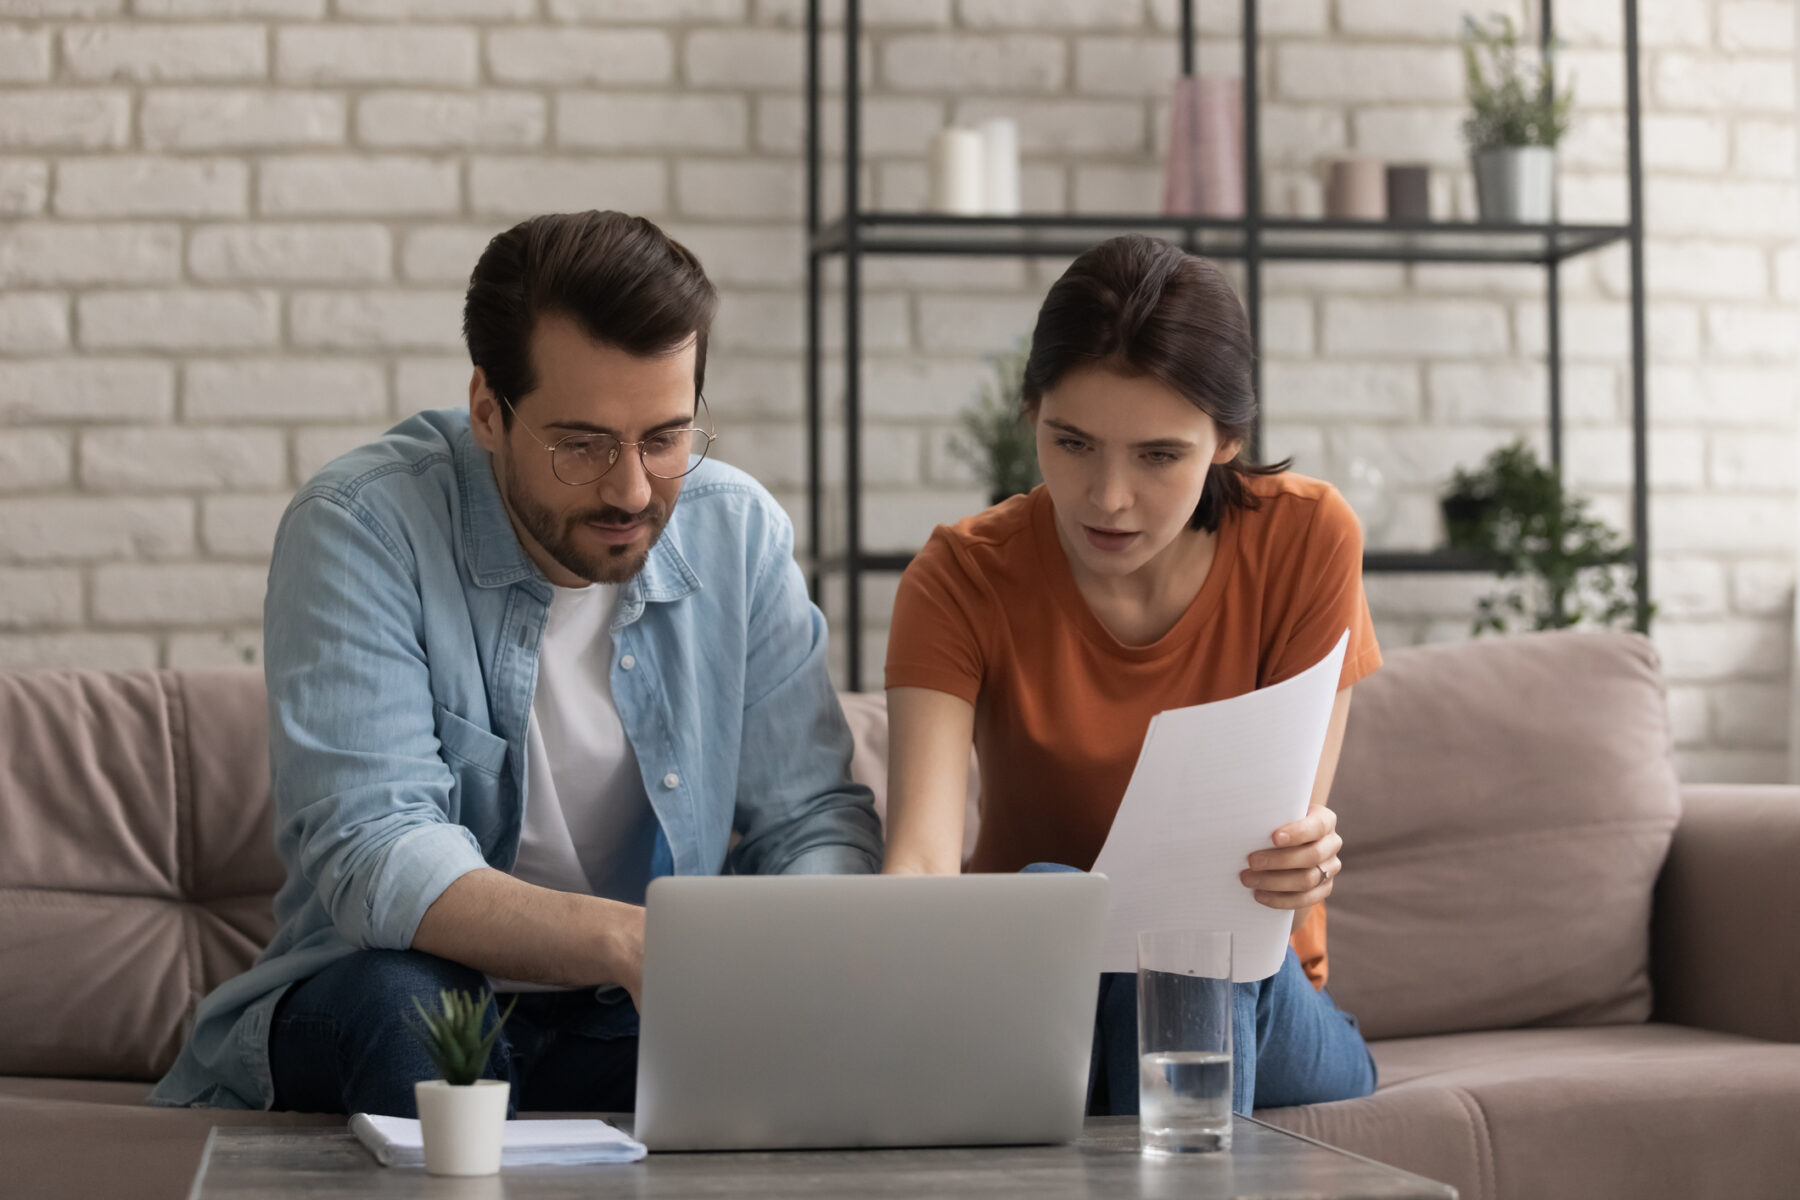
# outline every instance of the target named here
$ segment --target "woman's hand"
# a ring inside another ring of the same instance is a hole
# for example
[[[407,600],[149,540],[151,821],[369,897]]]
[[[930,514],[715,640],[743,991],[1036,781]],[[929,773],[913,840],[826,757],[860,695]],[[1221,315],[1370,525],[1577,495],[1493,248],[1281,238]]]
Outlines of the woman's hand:
[[[1239,873],[1244,885],[1252,889],[1257,902],[1274,909],[1302,909],[1323,901],[1330,893],[1342,865],[1338,856],[1343,840],[1335,833],[1336,813],[1322,804],[1312,808],[1304,818],[1281,827],[1270,836],[1275,849],[1257,851],[1248,856],[1249,869]]]

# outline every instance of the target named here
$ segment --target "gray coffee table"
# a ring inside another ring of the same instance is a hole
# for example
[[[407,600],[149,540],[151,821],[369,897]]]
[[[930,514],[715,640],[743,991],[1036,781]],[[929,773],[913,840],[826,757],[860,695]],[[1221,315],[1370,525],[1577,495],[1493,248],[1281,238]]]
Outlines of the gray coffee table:
[[[611,1197],[970,1197],[1029,1196],[1036,1200],[1085,1197],[1143,1198],[1345,1200],[1455,1200],[1455,1189],[1240,1116],[1235,1118],[1234,1147],[1230,1154],[1148,1160],[1139,1153],[1135,1118],[1091,1118],[1080,1141],[1068,1146],[653,1155],[629,1165],[519,1168],[481,1179],[439,1179],[419,1169],[381,1168],[347,1130],[214,1127],[209,1137],[190,1200],[270,1200],[444,1198],[451,1200],[604,1200]]]

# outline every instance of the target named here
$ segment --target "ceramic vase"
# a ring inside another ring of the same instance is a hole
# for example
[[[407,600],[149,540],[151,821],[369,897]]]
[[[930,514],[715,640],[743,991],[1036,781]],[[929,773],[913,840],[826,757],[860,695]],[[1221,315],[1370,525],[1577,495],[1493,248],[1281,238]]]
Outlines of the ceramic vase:
[[[1163,210],[1166,215],[1242,216],[1244,209],[1244,125],[1241,82],[1234,76],[1196,78],[1177,78],[1171,91],[1168,159],[1166,165]]]
[[[499,1172],[510,1086],[505,1080],[480,1080],[470,1085],[454,1085],[439,1079],[414,1084],[427,1172],[434,1175],[457,1176],[493,1175]]]
[[[1553,220],[1555,177],[1555,154],[1553,148],[1542,146],[1514,146],[1476,152],[1472,157],[1480,217],[1483,223],[1549,224]]]
[[[1352,158],[1331,162],[1329,170],[1325,205],[1327,217],[1334,220],[1384,220],[1387,212],[1385,163],[1371,158]]]

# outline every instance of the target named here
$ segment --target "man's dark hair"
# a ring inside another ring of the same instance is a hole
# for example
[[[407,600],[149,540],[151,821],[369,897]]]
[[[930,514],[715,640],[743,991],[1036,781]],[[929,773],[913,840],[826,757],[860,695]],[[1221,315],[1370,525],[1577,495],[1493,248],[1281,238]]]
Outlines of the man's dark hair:
[[[1094,365],[1128,377],[1150,376],[1179,394],[1212,419],[1223,441],[1249,438],[1258,404],[1251,381],[1255,354],[1244,309],[1223,273],[1212,263],[1161,240],[1131,233],[1102,242],[1080,255],[1051,288],[1039,312],[1023,377],[1021,399],[1025,414],[1033,414],[1046,394],[1072,370]],[[1257,508],[1257,497],[1246,486],[1247,477],[1286,471],[1292,461],[1266,466],[1253,464],[1242,450],[1232,461],[1211,469],[1189,527],[1215,532],[1229,511]]]
[[[538,319],[550,313],[569,317],[592,339],[636,356],[651,357],[675,352],[691,335],[697,339],[694,382],[697,396],[703,387],[709,329],[717,306],[717,292],[694,255],[648,220],[610,210],[535,216],[492,238],[473,270],[465,302],[463,330],[473,364],[483,369],[492,389],[510,403],[501,405],[504,424],[510,429],[514,405],[538,386],[529,351],[531,335]]]

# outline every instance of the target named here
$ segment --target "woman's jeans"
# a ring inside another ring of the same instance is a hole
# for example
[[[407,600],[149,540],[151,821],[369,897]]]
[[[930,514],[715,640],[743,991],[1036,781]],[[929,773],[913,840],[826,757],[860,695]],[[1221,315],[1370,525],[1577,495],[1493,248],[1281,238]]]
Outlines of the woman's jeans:
[[[412,998],[433,1011],[440,989],[484,992],[487,982],[481,972],[420,951],[362,950],[292,986],[278,1004],[271,1025],[269,1056],[277,1110],[381,1114],[416,1118],[413,1082],[439,1077],[415,1030],[419,1022]],[[638,1043],[638,1015],[624,990],[521,993],[493,1050],[485,1077],[510,1081],[509,1117],[518,1111],[633,1111]],[[490,999],[485,1027],[490,1027],[499,1010]]]
[[[1328,993],[1314,989],[1290,947],[1279,971],[1264,981],[1234,984],[1233,1045],[1233,1111],[1248,1114],[1256,1107],[1276,1107],[1362,1097],[1375,1091],[1377,1071],[1352,1015],[1337,1010]],[[1134,973],[1105,973],[1101,978],[1089,1090],[1089,1114],[1136,1115],[1138,1110],[1137,988]],[[1074,869],[1045,863],[1024,867],[1026,873],[1066,872]]]

